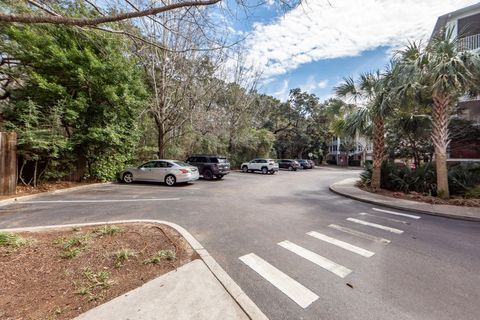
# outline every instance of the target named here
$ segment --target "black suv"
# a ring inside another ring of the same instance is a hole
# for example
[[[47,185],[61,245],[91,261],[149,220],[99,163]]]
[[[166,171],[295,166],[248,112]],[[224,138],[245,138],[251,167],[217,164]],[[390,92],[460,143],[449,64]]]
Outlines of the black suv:
[[[197,167],[199,170],[199,174],[203,176],[207,180],[212,180],[215,176],[217,179],[221,179],[230,172],[230,164],[226,157],[215,155],[193,155],[188,158],[186,162],[192,165]]]
[[[297,161],[290,159],[281,159],[277,161],[279,165],[279,168],[287,169],[290,171],[295,171],[301,167],[299,163]]]

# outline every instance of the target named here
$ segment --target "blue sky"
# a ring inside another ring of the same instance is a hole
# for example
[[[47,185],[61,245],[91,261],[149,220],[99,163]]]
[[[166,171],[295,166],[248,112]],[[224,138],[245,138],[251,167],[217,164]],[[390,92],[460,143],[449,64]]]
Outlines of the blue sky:
[[[246,38],[247,63],[263,73],[258,90],[270,94],[282,100],[287,99],[289,90],[297,87],[317,95],[323,100],[331,96],[333,87],[339,83],[344,76],[356,76],[363,72],[374,71],[387,65],[393,51],[409,41],[427,40],[430,35],[438,16],[478,2],[469,0],[308,0],[301,6],[285,12],[274,5],[266,5],[252,10],[246,14],[229,0],[229,9],[233,14],[228,22],[233,33]],[[275,0],[267,0],[268,4]]]

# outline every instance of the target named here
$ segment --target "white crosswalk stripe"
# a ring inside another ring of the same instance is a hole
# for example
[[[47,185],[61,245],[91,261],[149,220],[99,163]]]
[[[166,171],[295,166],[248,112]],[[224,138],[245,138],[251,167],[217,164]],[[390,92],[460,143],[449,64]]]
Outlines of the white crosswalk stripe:
[[[407,214],[397,212],[393,211],[376,208],[372,208],[372,210],[379,212],[381,212],[394,215],[406,217],[414,219],[420,219],[421,217],[419,216]]]
[[[328,259],[317,254],[311,251],[286,240],[277,244],[288,250],[308,260],[329,271],[342,278],[344,278],[353,271]]]
[[[405,231],[398,229],[394,228],[385,226],[378,224],[365,221],[353,218],[348,218],[345,220],[350,221],[359,224],[376,228],[387,231],[397,234],[401,234]]]
[[[319,298],[316,294],[284,273],[253,253],[251,253],[238,258],[248,266],[273,285],[304,309],[312,303]]]
[[[359,213],[359,215],[366,216],[368,216],[381,219],[390,221],[405,224],[410,225],[410,222],[405,221],[391,218],[377,215],[363,212],[361,213]]]
[[[387,244],[391,242],[390,240],[379,237],[374,236],[352,229],[338,225],[334,224],[331,224],[327,227],[343,232],[362,238],[373,241],[385,244]]]
[[[359,247],[348,243],[328,236],[314,231],[312,231],[307,233],[307,235],[309,235],[315,238],[326,242],[337,246],[349,251],[360,255],[368,258],[372,256],[376,253],[373,252]]]

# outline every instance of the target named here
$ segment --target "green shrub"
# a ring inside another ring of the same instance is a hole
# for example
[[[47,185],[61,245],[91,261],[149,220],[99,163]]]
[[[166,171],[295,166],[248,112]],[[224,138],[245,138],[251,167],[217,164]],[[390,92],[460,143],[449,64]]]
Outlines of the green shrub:
[[[364,171],[361,172],[360,177],[362,185],[366,186],[370,186],[373,173],[373,166],[371,162],[365,162]],[[327,164],[329,160],[327,160]]]
[[[462,164],[451,167],[449,171],[449,186],[451,194],[464,194],[476,186],[480,184],[480,164]]]
[[[418,166],[414,171],[408,167],[397,167],[390,161],[383,161],[381,169],[381,188],[392,191],[411,192],[417,192],[437,196],[436,183],[436,170],[433,163],[428,163]],[[461,164],[449,168],[449,186],[451,195],[465,195],[469,194],[470,197],[475,197],[477,190],[476,186],[480,185],[480,164]],[[362,183],[367,186],[371,185],[371,180],[373,169],[372,164],[366,164],[365,169],[360,175]]]
[[[465,198],[480,198],[480,185],[474,186],[476,187],[471,188],[465,192]]]

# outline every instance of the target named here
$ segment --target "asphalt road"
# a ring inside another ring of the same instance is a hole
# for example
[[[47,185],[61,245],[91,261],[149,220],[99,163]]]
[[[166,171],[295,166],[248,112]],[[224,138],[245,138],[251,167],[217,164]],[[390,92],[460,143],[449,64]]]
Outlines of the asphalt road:
[[[419,219],[373,210],[374,206],[341,197],[328,191],[328,186],[333,182],[358,175],[358,171],[321,168],[313,170],[293,172],[282,171],[275,175],[233,173],[220,181],[198,181],[191,185],[169,188],[161,184],[107,185],[62,194],[43,196],[0,207],[0,228],[131,219],[159,219],[177,223],[191,232],[270,319],[480,319],[480,223],[402,212],[420,217]],[[364,233],[355,235],[333,228],[332,224]],[[360,224],[358,220],[395,229],[385,230],[372,226]],[[305,234],[312,231],[320,232],[324,241]],[[259,261],[267,261],[271,267],[260,269]],[[247,266],[247,259],[238,259],[246,255],[254,260]],[[345,243],[356,246],[345,250]],[[296,302],[280,290],[286,291]],[[380,238],[391,241],[381,242]]]

